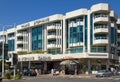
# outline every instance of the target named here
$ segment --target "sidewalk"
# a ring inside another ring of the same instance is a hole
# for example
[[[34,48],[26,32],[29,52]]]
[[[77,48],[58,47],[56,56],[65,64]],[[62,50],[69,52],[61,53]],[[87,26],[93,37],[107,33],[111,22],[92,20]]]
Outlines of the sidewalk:
[[[52,76],[51,74],[48,74],[44,75],[40,75],[36,77],[45,78],[58,78],[56,77],[65,78],[95,78],[95,75],[91,74],[91,75],[84,74],[76,75],[54,75]]]

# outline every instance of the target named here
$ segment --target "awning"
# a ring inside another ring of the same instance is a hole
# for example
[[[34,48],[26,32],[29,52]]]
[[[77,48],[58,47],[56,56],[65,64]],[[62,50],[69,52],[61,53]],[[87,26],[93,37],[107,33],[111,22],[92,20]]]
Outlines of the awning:
[[[60,61],[60,65],[77,65],[75,64],[80,63],[76,60],[65,60],[61,62]]]

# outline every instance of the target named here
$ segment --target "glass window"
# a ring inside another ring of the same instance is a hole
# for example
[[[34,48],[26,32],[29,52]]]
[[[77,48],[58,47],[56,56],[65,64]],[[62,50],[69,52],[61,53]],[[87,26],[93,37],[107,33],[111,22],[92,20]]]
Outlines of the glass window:
[[[43,37],[43,27],[35,27],[37,28],[33,28],[32,31],[32,50],[40,50],[38,49],[42,50],[43,40],[42,35]]]
[[[14,45],[15,47],[15,40],[13,38],[12,40],[8,40],[8,51],[14,51],[15,49]]]

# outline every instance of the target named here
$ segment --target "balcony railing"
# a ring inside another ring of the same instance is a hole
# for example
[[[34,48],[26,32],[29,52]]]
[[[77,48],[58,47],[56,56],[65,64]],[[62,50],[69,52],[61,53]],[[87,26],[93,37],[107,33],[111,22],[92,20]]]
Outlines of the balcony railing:
[[[94,19],[94,23],[99,22],[108,22],[109,21],[109,17],[106,15],[95,15]]]

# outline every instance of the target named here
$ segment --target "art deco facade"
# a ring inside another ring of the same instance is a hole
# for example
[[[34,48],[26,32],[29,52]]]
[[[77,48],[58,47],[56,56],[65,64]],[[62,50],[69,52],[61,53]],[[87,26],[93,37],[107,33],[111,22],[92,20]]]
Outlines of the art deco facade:
[[[48,69],[50,63],[52,62],[53,67],[57,65],[63,60],[60,59],[70,59],[77,60],[82,64],[87,64],[89,70],[96,69],[100,68],[95,65],[102,64],[101,69],[103,68],[107,69],[111,66],[109,65],[114,65],[114,63],[118,58],[119,47],[120,31],[119,33],[120,21],[117,17],[114,11],[110,8],[108,4],[104,3],[99,3],[101,4],[96,4],[91,7],[90,10],[83,8],[69,12],[68,11],[65,15],[59,14],[54,15],[43,18],[29,22],[22,24],[16,26],[16,27],[8,29],[4,32],[0,32],[0,35],[4,35],[6,39],[6,43],[8,43],[9,49],[9,53],[16,53],[22,51],[31,52],[35,50],[40,50],[45,53],[41,54],[30,54],[24,55],[24,54],[19,56],[19,62],[31,61],[32,62],[37,61],[37,63],[41,62],[42,61],[44,69]],[[28,59],[32,58],[31,59],[31,60]]]

